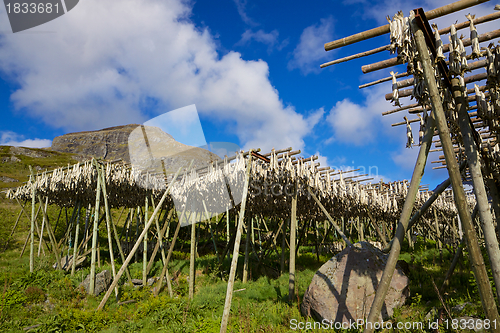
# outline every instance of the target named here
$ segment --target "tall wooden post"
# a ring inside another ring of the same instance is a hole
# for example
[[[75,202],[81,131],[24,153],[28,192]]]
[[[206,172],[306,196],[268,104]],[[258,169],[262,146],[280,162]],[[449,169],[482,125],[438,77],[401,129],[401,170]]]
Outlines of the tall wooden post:
[[[30,182],[32,187],[32,212],[31,216],[30,237],[30,273],[33,273],[34,269],[34,240],[35,218],[35,214],[36,196],[35,181],[33,171],[31,165],[29,167],[31,174],[30,178]]]
[[[111,221],[109,208],[107,198],[107,193],[105,177],[104,173],[98,164],[98,174],[101,180],[101,188],[103,196],[105,209],[106,223],[108,242],[109,251],[112,270],[112,275],[114,279],[116,276],[116,271],[114,259],[113,247],[112,243],[111,226]],[[115,287],[115,297],[118,298],[118,287]]]
[[[500,250],[498,241],[496,235],[487,195],[481,170],[481,164],[479,156],[478,149],[474,140],[472,130],[470,126],[470,119],[468,113],[468,103],[464,96],[458,78],[451,79],[453,88],[453,92],[456,104],[459,114],[459,122],[470,172],[472,178],[474,191],[477,203],[479,216],[484,236],[485,243],[492,269],[492,273],[496,288],[498,301],[500,299]]]
[[[143,242],[143,286],[146,286],[147,282],[147,265],[148,261],[147,256],[148,236],[147,231],[146,233]],[[145,215],[144,226],[148,220],[148,208],[149,210],[148,202],[148,198],[146,195],[145,202]]]
[[[95,160],[93,160],[93,164],[96,169],[97,174],[98,172],[97,181],[96,200],[94,217],[93,232],[92,241],[91,264],[90,276],[89,293],[94,296],[95,286],[95,282],[96,260],[97,248],[98,228],[100,201],[100,195],[101,191],[100,187],[101,181],[98,170],[97,164]]]
[[[431,62],[423,34],[420,28],[414,21],[413,24],[415,40],[423,67],[425,81],[429,89],[435,118],[452,186],[456,205],[466,237],[474,275],[476,279],[483,308],[488,319],[499,322],[500,320],[489,281],[481,252],[479,246],[476,235],[467,206],[465,195],[458,166],[456,161],[447,121],[444,113],[436,84],[434,70],[432,67]],[[500,332],[500,326],[498,326],[493,332]]]
[[[427,120],[427,124],[422,142],[416,162],[406,200],[404,204],[390,252],[383,274],[377,288],[375,297],[372,304],[367,320],[367,322],[374,323],[378,321],[385,298],[391,282],[408,225],[422,176],[423,175],[427,158],[435,128],[435,119],[434,121],[435,108],[442,105],[438,96],[435,80],[425,80],[434,82],[434,89],[430,89],[430,95],[439,100],[432,103],[433,111]],[[424,51],[418,53],[430,60],[426,46]],[[364,333],[369,333],[373,332],[373,327],[365,327]],[[428,62],[421,60],[422,62],[430,66]],[[419,32],[422,37],[422,31]]]
[[[251,219],[247,218],[247,223],[245,245],[245,250],[244,263],[243,270],[242,283],[246,283],[248,278],[249,260],[249,248],[250,236],[250,232],[248,222]]]
[[[43,249],[42,246],[43,236],[45,225],[46,220],[45,219],[45,215],[43,215],[42,220],[42,224],[40,233],[40,237],[38,249],[38,258],[40,255],[40,250]],[[48,202],[48,197],[46,197],[45,207],[45,211],[47,210]],[[39,204],[42,205],[42,203]],[[45,257],[45,252],[44,255]]]
[[[240,209],[239,219],[237,227],[236,238],[235,236],[233,255],[228,282],[224,309],[222,318],[221,323],[220,333],[225,333],[227,329],[232,299],[233,289],[237,266],[238,257],[244,220],[244,216],[248,192],[251,165],[252,163],[252,157],[249,152],[246,168],[246,172],[245,181],[243,189],[242,199]]]
[[[290,232],[290,250],[289,273],[289,302],[293,301],[295,294],[295,268],[296,240],[297,218],[297,201],[298,183],[296,181],[294,195],[293,193],[291,204],[291,209]]]
[[[281,275],[284,274],[285,270],[285,257],[286,239],[286,223],[283,223],[283,226],[281,230],[282,234],[281,256],[280,265],[280,271]]]
[[[79,200],[78,208],[76,224],[75,237],[73,252],[71,275],[73,276],[75,272],[76,266],[76,262],[78,254],[79,236],[79,223],[80,217],[81,203]]]
[[[195,263],[196,257],[195,259],[196,249],[196,215],[194,212],[190,215],[192,216],[191,225],[191,230],[190,253],[190,265],[189,288],[189,299],[193,299],[194,295],[195,275]]]

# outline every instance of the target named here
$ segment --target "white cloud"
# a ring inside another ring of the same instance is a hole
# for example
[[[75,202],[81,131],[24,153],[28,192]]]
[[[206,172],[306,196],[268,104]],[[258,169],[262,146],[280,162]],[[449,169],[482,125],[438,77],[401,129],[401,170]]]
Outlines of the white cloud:
[[[23,136],[11,131],[0,131],[0,145],[11,146],[15,146],[33,148],[41,148],[50,147],[52,143],[52,140],[42,139],[27,139]]]
[[[67,130],[89,130],[130,123],[141,123],[158,114],[195,103],[200,114],[225,123],[235,124],[227,130],[237,135],[242,146],[266,148],[291,146],[298,150],[304,147],[303,137],[309,133],[313,122],[295,111],[294,106],[285,106],[269,79],[269,67],[265,61],[244,61],[238,52],[230,52],[221,57],[212,36],[207,29],[201,30],[190,21],[191,7],[181,0],[158,1],[154,0],[110,0],[106,1],[86,0],[65,15],[44,25],[43,30],[56,31],[50,34],[2,34],[0,48],[0,70],[21,87],[10,96],[15,108],[54,127],[61,127]],[[0,5],[0,31],[9,31],[8,22],[4,9]],[[145,115],[144,108],[148,105],[156,105],[155,114]]]
[[[405,170],[412,170],[415,166],[415,165],[419,151],[420,150],[418,146],[417,147],[409,148],[404,148],[404,145],[399,151],[392,154],[392,158],[395,164],[401,168]],[[428,164],[430,164],[430,161],[428,161]]]
[[[299,43],[293,52],[292,57],[288,64],[288,70],[300,69],[304,75],[314,72],[314,73],[318,73],[321,71],[320,67],[320,61],[332,56],[324,50],[324,43],[333,40],[333,19],[331,16],[320,20],[319,24],[312,25],[304,29],[300,37]]]
[[[335,106],[330,110],[327,120],[332,127],[334,134],[335,141],[350,143],[361,146],[371,143],[382,126],[387,126],[380,124],[383,122],[381,113],[391,108],[390,104],[383,97],[386,91],[387,87],[382,85],[362,90],[366,97],[364,102],[356,103],[347,98],[337,102]]]
[[[245,45],[249,43],[253,40],[257,42],[262,43],[268,45],[268,53],[271,53],[275,48],[279,51],[285,47],[288,43],[288,38],[281,42],[278,41],[279,33],[276,29],[268,33],[261,29],[255,32],[248,28],[242,35],[242,37],[236,45]]]
[[[238,12],[240,16],[244,23],[245,23],[252,26],[256,26],[259,24],[254,21],[247,15],[246,10],[247,0],[234,0],[235,3],[237,7]]]

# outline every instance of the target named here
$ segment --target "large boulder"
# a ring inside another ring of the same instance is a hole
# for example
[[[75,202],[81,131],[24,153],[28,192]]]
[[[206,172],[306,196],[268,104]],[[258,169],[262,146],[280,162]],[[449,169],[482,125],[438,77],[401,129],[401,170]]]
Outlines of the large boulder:
[[[111,284],[112,282],[111,274],[108,270],[104,270],[95,276],[95,280],[94,295],[96,296],[100,294],[102,292],[107,290]],[[90,293],[90,273],[80,285],[79,287],[83,287],[86,291],[88,293]]]
[[[388,256],[367,242],[359,242],[346,248],[323,265],[316,273],[304,296],[301,306],[302,315],[314,317],[317,321],[327,320],[336,323],[349,323],[361,319],[365,320],[368,316],[375,294],[386,264]],[[409,280],[398,264],[394,273],[379,319],[386,319],[392,316],[394,308],[403,305],[409,294],[408,284]]]

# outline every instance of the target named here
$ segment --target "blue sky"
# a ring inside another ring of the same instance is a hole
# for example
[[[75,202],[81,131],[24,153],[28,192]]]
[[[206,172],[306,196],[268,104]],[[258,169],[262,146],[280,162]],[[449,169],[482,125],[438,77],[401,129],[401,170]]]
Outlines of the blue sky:
[[[389,75],[390,69],[364,75],[360,66],[388,58],[388,52],[321,69],[321,63],[388,44],[389,35],[382,36],[337,50],[324,52],[323,43],[385,24],[385,17],[401,9],[407,16],[410,9],[421,7],[427,10],[444,5],[450,1],[373,1],[365,0],[267,1],[219,0],[203,1],[157,0],[81,0],[75,8],[56,20],[20,33],[12,34],[4,7],[0,5],[0,105],[2,116],[0,127],[0,144],[42,147],[49,145],[54,137],[73,131],[92,130],[131,123],[142,123],[167,111],[195,104],[198,111],[207,142],[231,142],[245,148],[279,149],[290,146],[302,150],[304,158],[317,153],[322,164],[344,168],[355,167],[370,168],[376,179],[392,180],[410,179],[418,148],[405,149],[406,131],[405,126],[391,127],[391,123],[402,121],[403,113],[382,117],[381,112],[394,108],[383,97],[391,91],[390,82],[360,91],[357,86]],[[495,4],[491,2],[453,14],[436,22],[442,28],[456,21],[463,22],[468,11],[480,16],[492,12]],[[447,177],[446,170],[431,170],[430,161],[422,182],[433,187]],[[487,24],[478,26],[479,33],[493,30]],[[414,125],[414,136],[418,141],[418,126]],[[395,71],[404,72],[406,67],[398,66]],[[411,101],[407,98],[400,101],[405,105]],[[435,160],[439,154],[433,153],[430,160]]]

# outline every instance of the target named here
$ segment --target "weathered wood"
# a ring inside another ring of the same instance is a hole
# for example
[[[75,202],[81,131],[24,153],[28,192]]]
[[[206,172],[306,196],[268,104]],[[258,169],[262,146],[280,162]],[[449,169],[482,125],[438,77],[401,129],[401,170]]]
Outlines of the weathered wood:
[[[325,51],[331,50],[348,45],[364,40],[379,36],[390,32],[390,25],[389,24],[375,28],[362,32],[327,43],[324,45]],[[483,3],[490,0],[461,0],[429,11],[425,13],[429,20],[449,14],[463,9]]]
[[[124,272],[138,248],[142,239],[147,231],[154,220],[169,193],[172,186],[174,182],[171,182],[167,188],[156,208],[139,238],[132,249],[107,291],[101,302],[97,308],[97,310],[102,310],[106,303],[113,289],[115,288]],[[178,176],[182,169],[182,167],[180,167],[174,177],[174,180]],[[189,169],[194,161],[192,159]]]
[[[81,207],[81,202],[79,201],[78,205],[78,209],[76,221],[75,229],[75,238],[73,250],[73,256],[71,274],[73,276],[75,272],[77,259],[78,252],[79,230],[80,213]]]
[[[336,64],[363,57],[375,54],[381,52],[390,50],[390,45],[385,45],[387,46],[383,46],[367,51],[356,54],[342,58],[331,61],[320,65],[320,68],[323,68]]]
[[[362,66],[362,72],[366,74],[367,73],[373,72],[378,70],[387,68],[398,65],[403,63],[402,59],[400,59],[396,58],[392,58],[375,63],[367,65]],[[496,38],[500,37],[500,29],[498,29],[493,31],[482,34],[478,36],[479,43],[489,41]],[[470,46],[472,42],[470,38],[462,40],[464,47]],[[444,44],[443,47],[443,52],[448,52],[451,44]]]
[[[227,330],[227,326],[229,318],[230,310],[232,299],[233,289],[237,266],[238,257],[244,218],[246,204],[248,192],[249,183],[250,179],[250,172],[253,158],[249,157],[247,162],[246,169],[245,182],[243,188],[242,199],[240,207],[240,211],[239,218],[236,235],[234,248],[227,289],[225,303],[221,323],[220,333],[225,333]]]
[[[116,276],[116,270],[113,249],[111,231],[111,225],[110,212],[107,197],[106,182],[104,174],[99,164],[96,164],[97,168],[98,176],[101,180],[100,185],[100,189],[103,195],[104,206],[106,219],[106,226],[108,239],[108,243],[112,273],[113,278],[117,277]],[[118,301],[118,287],[115,287],[115,296]],[[73,263],[75,263],[75,255],[73,258]]]
[[[30,273],[34,273],[34,240],[35,220],[35,212],[36,198],[35,193],[36,195],[36,189],[34,184],[33,182],[32,185],[32,211],[31,215],[30,234],[30,262],[29,260]],[[30,178],[30,182],[32,181],[34,182],[34,174],[31,165],[29,165],[29,167],[31,174]],[[39,204],[42,205],[42,203]]]
[[[491,266],[493,279],[496,287],[497,297],[500,301],[500,250],[498,241],[496,235],[487,195],[482,175],[480,158],[470,125],[470,121],[468,113],[468,104],[465,99],[462,92],[459,80],[455,78],[451,80],[453,88],[453,93],[459,116],[459,123],[469,168],[469,172],[472,178],[473,186],[482,227],[486,247]]]
[[[422,31],[414,25],[415,29],[415,40],[419,54],[421,55],[421,61],[423,68],[425,81],[429,89],[435,118],[443,148],[453,190],[455,202],[465,232],[474,275],[476,279],[483,308],[487,318],[493,321],[500,321],[497,308],[493,296],[493,294],[475,232],[467,205],[459,168],[454,153],[446,118],[443,109],[436,84],[434,70],[432,67],[425,40]],[[500,327],[498,327],[494,332],[500,332]]]
[[[100,204],[100,197],[101,191],[100,187],[101,181],[101,177],[97,177],[97,181],[96,198],[94,218],[92,242],[91,265],[90,275],[89,292],[92,296],[95,290],[96,260],[97,251],[98,231],[98,227]],[[97,164],[94,158],[92,161],[94,166],[97,168]]]
[[[297,203],[298,185],[297,181],[295,185],[295,190],[292,198],[291,207],[290,230],[290,248],[289,271],[289,294],[288,301],[291,302],[294,300],[295,292],[295,273],[296,245],[297,247],[296,240],[297,218]]]
[[[190,266],[189,273],[190,271],[189,280],[189,290],[188,297],[192,300],[194,296],[195,274],[195,263],[196,257],[195,259],[196,247],[196,221],[195,216],[197,215],[193,213],[192,216],[191,225],[191,229],[190,252]]]
[[[245,250],[244,261],[243,270],[242,283],[246,284],[248,279],[249,261],[249,248],[250,238],[249,227],[246,228],[245,246]],[[247,217],[247,225],[249,220]]]
[[[391,282],[400,252],[402,243],[408,228],[410,217],[424,170],[434,131],[435,123],[435,106],[436,99],[440,102],[435,81],[431,80],[426,75],[426,81],[433,104],[433,111],[429,117],[428,122],[419,152],[406,199],[402,211],[392,244],[389,256],[376,292],[367,320],[367,322],[374,323],[378,321],[385,298]],[[425,46],[425,52],[419,43],[419,54],[423,54],[421,61],[424,66],[429,66],[430,61],[429,54]],[[416,22],[411,22],[416,35],[415,38],[420,38],[421,42],[424,38],[421,31],[416,29]],[[374,331],[373,327],[366,326],[364,332],[369,333]],[[435,84],[431,86],[428,81]]]
[[[146,232],[144,236],[143,243],[143,268],[142,273],[143,281],[143,285],[144,287],[147,283],[147,265],[148,261],[147,257],[148,247],[148,233]],[[148,220],[148,214],[149,206],[148,197],[146,197],[145,200],[145,211],[144,226]]]
[[[309,193],[314,200],[318,205],[325,215],[329,221],[333,226],[339,235],[343,238],[347,245],[348,246],[352,245],[352,244],[345,234],[342,232],[335,222],[326,209],[321,203],[319,200],[309,187],[307,187],[307,189]]]
[[[42,220],[42,224],[41,229],[39,233],[39,240],[38,253],[38,257],[40,256],[40,252],[41,248],[43,250],[42,244],[43,238],[44,229],[45,225],[45,216],[43,216]],[[46,197],[45,206],[45,211],[47,210],[48,202],[48,197]],[[45,255],[45,251],[43,251],[44,253],[44,257]],[[39,204],[42,205],[42,203]],[[36,219],[35,220],[36,222]]]

